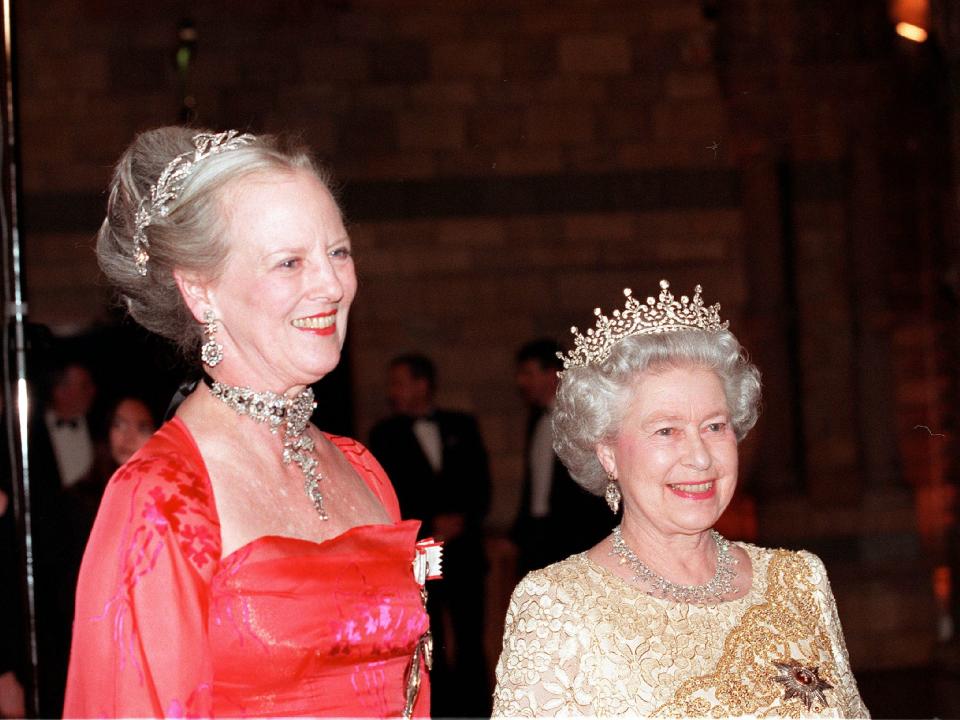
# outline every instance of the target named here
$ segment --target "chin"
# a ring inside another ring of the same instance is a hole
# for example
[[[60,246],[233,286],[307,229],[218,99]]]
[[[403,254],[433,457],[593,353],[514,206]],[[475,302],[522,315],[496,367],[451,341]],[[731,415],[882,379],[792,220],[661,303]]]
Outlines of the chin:
[[[676,523],[678,527],[689,533],[694,534],[705,532],[713,528],[722,513],[711,513],[709,514],[683,517]]]

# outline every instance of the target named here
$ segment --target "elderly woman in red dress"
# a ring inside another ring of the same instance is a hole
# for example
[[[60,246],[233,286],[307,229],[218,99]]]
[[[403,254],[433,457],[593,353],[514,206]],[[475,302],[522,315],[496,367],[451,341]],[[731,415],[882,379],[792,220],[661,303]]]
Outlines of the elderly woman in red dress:
[[[99,262],[135,321],[169,339],[205,364],[203,379],[152,439],[117,471],[107,487],[80,573],[65,716],[390,716],[428,714],[428,623],[414,566],[418,522],[401,520],[394,491],[375,459],[355,440],[323,434],[308,422],[315,405],[310,385],[337,366],[357,285],[349,236],[327,183],[303,151],[283,148],[271,137],[170,127],[141,134],[119,161],[110,190],[108,213],[97,240]]]

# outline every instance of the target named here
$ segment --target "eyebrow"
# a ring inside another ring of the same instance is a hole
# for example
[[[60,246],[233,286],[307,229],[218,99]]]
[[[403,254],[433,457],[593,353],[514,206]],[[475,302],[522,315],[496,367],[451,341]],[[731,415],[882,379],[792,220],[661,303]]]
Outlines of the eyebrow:
[[[659,413],[650,416],[642,421],[640,425],[644,426],[666,422],[683,421],[684,417],[679,415],[666,413]],[[720,416],[729,418],[730,414],[729,410],[725,409],[718,409],[706,414],[704,419],[714,418]]]

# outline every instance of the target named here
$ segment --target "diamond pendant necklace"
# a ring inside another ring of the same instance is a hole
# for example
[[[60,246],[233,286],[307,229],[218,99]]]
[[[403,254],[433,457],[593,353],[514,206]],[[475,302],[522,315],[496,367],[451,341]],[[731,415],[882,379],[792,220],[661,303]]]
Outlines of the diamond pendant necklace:
[[[276,434],[283,425],[282,448],[282,460],[284,464],[296,463],[304,476],[304,490],[322,520],[329,520],[323,505],[324,501],[319,485],[324,476],[319,470],[319,462],[314,441],[305,431],[316,404],[312,390],[309,386],[292,398],[269,391],[256,392],[249,388],[228,385],[215,381],[204,372],[203,379],[213,396],[221,401],[241,416],[247,416],[259,423],[267,424],[271,433]]]
[[[732,581],[736,573],[737,561],[730,552],[730,542],[714,530],[709,531],[717,546],[717,566],[713,578],[704,585],[686,585],[674,583],[653,572],[643,563],[626,543],[622,537],[621,524],[613,530],[613,545],[610,555],[618,557],[621,564],[628,564],[634,573],[634,581],[652,586],[648,594],[681,603],[694,604],[708,604],[715,600],[720,602],[724,596],[736,591]]]

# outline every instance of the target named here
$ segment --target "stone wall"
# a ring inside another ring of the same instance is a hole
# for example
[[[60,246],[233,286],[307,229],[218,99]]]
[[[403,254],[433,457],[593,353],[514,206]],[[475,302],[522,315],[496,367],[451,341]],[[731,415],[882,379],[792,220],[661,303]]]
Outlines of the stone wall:
[[[187,109],[199,125],[299,134],[331,166],[339,183],[354,242],[361,283],[348,337],[354,432],[361,437],[384,412],[384,367],[392,355],[413,349],[431,354],[440,366],[440,403],[477,413],[489,447],[496,489],[490,528],[507,527],[518,502],[524,410],[513,392],[513,354],[520,343],[543,334],[565,339],[570,325],[587,326],[594,306],[618,307],[623,286],[647,295],[667,276],[681,293],[702,282],[707,301],[719,301],[764,374],[766,407],[755,437],[743,447],[743,485],[759,502],[760,540],[821,551],[833,575],[841,611],[854,617],[847,632],[856,666],[925,663],[933,640],[927,547],[940,554],[955,452],[913,431],[924,418],[949,431],[957,425],[949,395],[955,384],[954,350],[938,351],[956,318],[937,272],[957,259],[945,231],[937,124],[943,106],[924,93],[929,58],[907,56],[893,43],[881,5],[815,1],[711,0],[289,0],[197,3],[153,2],[34,0],[18,4],[18,57],[26,268],[31,318],[67,335],[110,321],[108,299],[90,250],[112,164],[137,130],[178,121]],[[184,19],[197,31],[185,72],[174,63]],[[942,529],[918,543],[918,518]],[[881,611],[886,621],[880,640],[866,619]]]
[[[742,299],[738,177],[722,140],[729,134],[713,62],[712,27],[697,2],[391,2],[202,3],[192,13],[198,43],[184,90],[194,98],[197,124],[298,133],[329,163],[342,186],[362,282],[349,333],[359,436],[384,412],[384,364],[395,353],[416,349],[434,356],[441,373],[440,402],[477,412],[491,451],[498,488],[491,523],[508,524],[516,505],[525,411],[512,392],[513,354],[520,343],[539,335],[567,336],[569,325],[589,323],[594,305],[620,306],[622,287],[653,293],[662,274],[686,291],[700,281],[735,319]],[[111,164],[137,130],[178,121],[180,80],[175,68],[179,4],[47,1],[19,5],[21,121],[31,318],[68,333],[103,318],[105,294],[89,249],[102,209]]]

